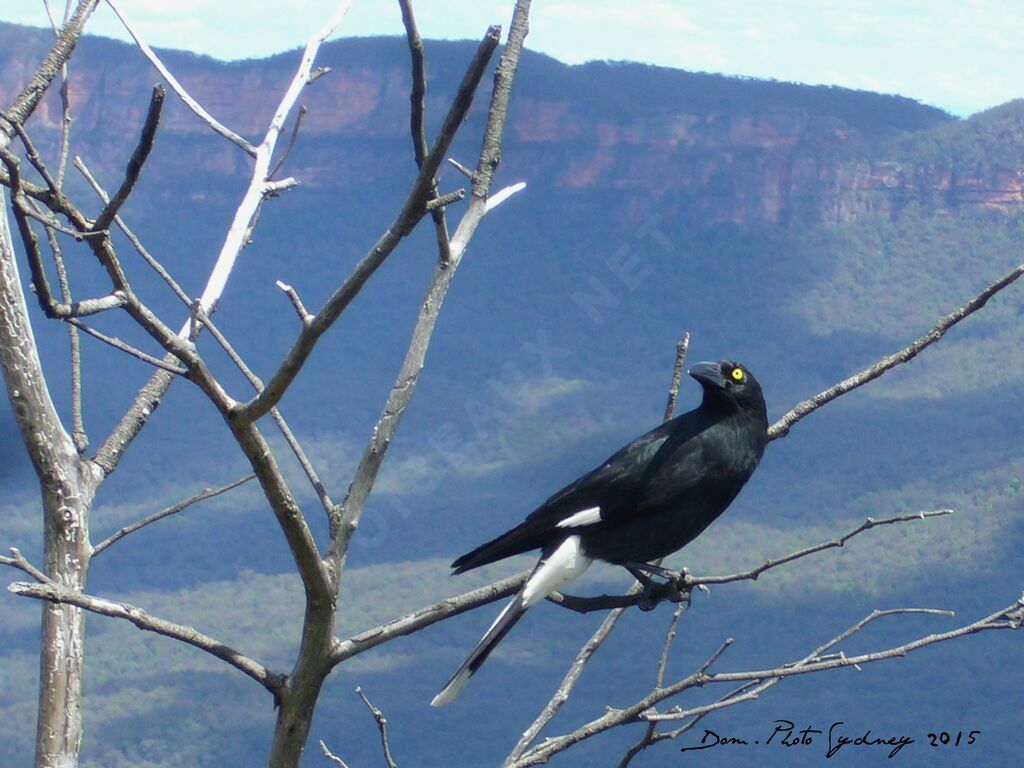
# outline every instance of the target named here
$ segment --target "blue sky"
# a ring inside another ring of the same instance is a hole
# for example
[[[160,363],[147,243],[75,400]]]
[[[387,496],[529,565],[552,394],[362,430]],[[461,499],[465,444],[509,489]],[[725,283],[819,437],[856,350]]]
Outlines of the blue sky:
[[[627,59],[686,69],[837,85],[905,95],[965,116],[1024,94],[1024,7],[1019,0],[540,0],[534,0],[529,46],[571,64],[596,59]],[[258,57],[299,46],[333,12],[338,0],[246,0],[245,4],[215,0],[117,0],[152,45],[190,49],[223,58]],[[511,0],[419,0],[415,5],[422,32],[427,37],[478,38],[490,23],[508,23]],[[396,0],[356,0],[339,30],[340,35],[400,34],[403,30]],[[46,23],[42,0],[1,0],[0,20],[39,25]],[[94,33],[124,38],[124,31],[103,3],[88,27]],[[63,8],[63,0],[49,0],[53,6]]]

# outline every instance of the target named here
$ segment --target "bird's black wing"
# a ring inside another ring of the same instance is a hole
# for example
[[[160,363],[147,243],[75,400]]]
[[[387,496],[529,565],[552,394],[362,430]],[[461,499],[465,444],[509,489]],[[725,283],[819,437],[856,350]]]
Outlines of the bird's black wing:
[[[645,506],[651,502],[645,489],[654,477],[659,479],[666,465],[673,465],[682,457],[685,468],[692,465],[688,473],[671,472],[675,481],[686,484],[686,473],[695,483],[700,474],[698,470],[700,446],[692,440],[700,430],[696,412],[692,411],[659,426],[629,443],[596,468],[554,494],[529,515],[522,524],[457,559],[452,565],[458,573],[561,540],[566,532],[581,528],[599,526],[602,521],[611,521],[636,512],[639,503]],[[572,525],[573,516],[578,516],[579,524]],[[655,483],[655,490],[660,490],[663,483]],[[692,458],[684,455],[693,452]],[[684,489],[676,486],[676,492]]]

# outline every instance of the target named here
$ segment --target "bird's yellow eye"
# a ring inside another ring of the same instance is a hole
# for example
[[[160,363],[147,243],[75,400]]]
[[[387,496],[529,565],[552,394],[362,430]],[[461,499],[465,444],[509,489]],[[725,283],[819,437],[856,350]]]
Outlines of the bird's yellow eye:
[[[738,383],[743,381],[745,377],[744,373],[742,369],[738,367],[732,369],[730,376],[731,375],[732,380]]]

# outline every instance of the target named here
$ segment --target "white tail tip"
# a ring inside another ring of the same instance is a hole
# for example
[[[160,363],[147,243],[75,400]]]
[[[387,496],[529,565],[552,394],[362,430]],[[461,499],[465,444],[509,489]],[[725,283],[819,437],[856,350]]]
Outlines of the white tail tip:
[[[460,671],[431,701],[431,707],[441,707],[446,705],[453,701],[461,692],[473,674],[469,667]]]

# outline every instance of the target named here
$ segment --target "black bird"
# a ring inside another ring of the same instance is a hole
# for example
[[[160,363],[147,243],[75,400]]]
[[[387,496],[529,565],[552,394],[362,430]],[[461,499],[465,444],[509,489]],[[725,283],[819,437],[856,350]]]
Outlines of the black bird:
[[[626,567],[642,581],[650,585],[643,573],[660,571],[647,563],[675,552],[693,540],[728,507],[756,468],[767,443],[767,412],[760,385],[745,367],[732,361],[695,364],[688,372],[703,387],[703,401],[697,408],[664,423],[623,447],[598,467],[553,495],[516,527],[455,560],[452,566],[456,574],[540,547],[542,556],[521,590],[503,610],[447,685],[430,704],[443,707],[457,696],[473,674],[526,610],[583,573],[595,558]]]

